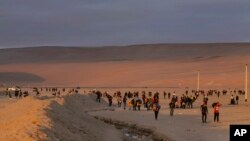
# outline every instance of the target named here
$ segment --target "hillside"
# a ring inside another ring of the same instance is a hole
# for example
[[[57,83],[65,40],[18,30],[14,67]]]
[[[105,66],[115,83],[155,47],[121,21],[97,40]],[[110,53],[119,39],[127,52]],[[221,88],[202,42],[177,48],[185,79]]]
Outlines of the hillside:
[[[245,64],[250,64],[250,43],[244,43],[238,44],[234,44],[166,44],[144,45],[139,45],[115,47],[94,47],[90,48],[84,47],[32,47],[26,48],[4,49],[0,49],[0,84],[7,85],[34,86],[74,86],[97,87],[184,87],[196,88],[197,78],[197,70],[200,70],[201,80],[201,88],[244,88]]]
[[[98,61],[102,62],[109,61],[123,61],[146,60],[185,60],[187,59],[192,60],[196,60],[209,59],[226,56],[245,55],[250,54],[250,43],[236,43],[228,44],[223,44],[160,44],[138,45],[115,47],[54,47],[56,46],[50,47],[31,47],[25,48],[3,49],[0,50],[0,64],[24,63],[51,62],[92,62]]]

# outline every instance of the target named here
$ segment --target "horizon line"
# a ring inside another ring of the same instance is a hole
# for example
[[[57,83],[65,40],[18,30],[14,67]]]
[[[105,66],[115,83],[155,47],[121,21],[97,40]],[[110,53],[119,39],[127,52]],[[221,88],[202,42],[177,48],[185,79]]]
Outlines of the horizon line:
[[[191,42],[175,43],[147,43],[135,44],[119,45],[95,45],[97,46],[91,45],[72,45],[74,46],[68,45],[42,45],[26,46],[21,46],[5,47],[0,47],[0,49],[10,49],[27,48],[32,48],[53,47],[64,47],[81,48],[97,48],[114,47],[125,47],[134,46],[151,45],[188,45],[211,44],[250,44],[249,40],[248,42],[195,42],[189,43]]]

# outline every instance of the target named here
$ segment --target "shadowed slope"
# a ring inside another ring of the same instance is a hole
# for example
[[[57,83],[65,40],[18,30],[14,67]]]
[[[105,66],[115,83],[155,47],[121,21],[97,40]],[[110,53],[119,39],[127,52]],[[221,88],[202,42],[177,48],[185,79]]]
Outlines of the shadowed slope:
[[[240,55],[246,55],[250,53],[250,44],[246,43],[230,44],[157,44],[141,45],[137,45],[118,47],[81,47],[34,47],[26,48],[4,49],[0,50],[0,64],[21,63],[54,62],[78,62],[109,61],[116,61],[139,60],[180,60],[205,58],[209,59],[217,57],[225,56]]]
[[[19,72],[0,72],[0,83],[4,83],[6,84],[14,82],[17,83],[39,83],[44,81],[45,80],[41,77],[37,75],[31,73]]]
[[[90,95],[85,95],[75,94],[70,96],[66,96],[63,98],[63,102],[53,101],[50,104],[48,109],[46,109],[46,114],[49,119],[51,119],[51,127],[49,128],[44,127],[41,131],[47,134],[48,139],[52,141],[56,140],[69,141],[69,140],[80,141],[84,140],[89,141],[101,141],[99,140],[108,141],[113,140],[117,141],[121,141],[122,139],[121,133],[117,131],[114,127],[107,125],[95,119],[91,116],[86,113],[88,110],[102,108],[107,104],[103,101],[99,104],[96,103],[94,97]]]

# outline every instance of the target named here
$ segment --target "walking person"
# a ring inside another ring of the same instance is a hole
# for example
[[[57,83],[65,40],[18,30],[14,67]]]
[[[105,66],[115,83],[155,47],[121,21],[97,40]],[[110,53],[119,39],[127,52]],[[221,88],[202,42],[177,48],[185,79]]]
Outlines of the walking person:
[[[204,102],[201,106],[202,120],[203,123],[206,123],[208,111],[208,110],[207,106]]]
[[[239,97],[237,94],[236,99],[236,103],[238,106]]]
[[[171,93],[169,91],[168,93],[168,99],[172,98],[171,97]]]
[[[155,116],[155,120],[159,119],[158,118],[158,114],[159,114],[160,107],[159,103],[154,103],[153,105],[153,109]]]
[[[113,97],[111,95],[107,94],[106,95],[107,99],[108,97],[109,107],[111,107],[113,102]]]
[[[128,104],[129,110],[131,110],[132,104],[132,100],[128,100]]]
[[[231,97],[230,104],[235,105],[235,102],[234,95],[231,95]]]
[[[118,95],[117,98],[118,107],[121,107],[122,105],[122,99],[121,95]]]
[[[141,99],[137,99],[139,100],[136,100],[136,104],[138,109],[139,112],[140,110],[140,108],[142,104],[142,100]]]
[[[101,102],[101,95],[102,95],[100,91],[97,91],[95,92],[96,96],[96,102],[99,103]]]
[[[164,99],[166,99],[167,92],[166,94],[165,90],[163,94],[164,94]]]
[[[19,95],[19,91],[17,89],[16,91],[15,89],[14,94],[16,98],[17,99]]]
[[[174,112],[175,105],[175,101],[171,101],[169,104],[170,110],[170,116],[173,116]]]
[[[131,101],[132,107],[133,107],[133,111],[136,111],[136,107],[137,107],[135,98],[134,97]]]
[[[123,100],[123,107],[125,111],[126,109],[127,101],[127,97],[128,96],[124,95]]]
[[[9,96],[9,98],[12,98],[11,92],[9,88],[7,88],[6,91],[6,96]]]
[[[214,107],[214,122],[217,122],[215,121],[219,122],[219,108],[221,105],[218,101]]]
[[[171,102],[169,104],[170,112],[170,116],[173,116],[174,112],[174,108],[176,108],[176,104],[178,99],[177,100],[177,96],[175,95],[175,91],[172,97]]]
[[[153,104],[152,106],[154,107],[152,107],[155,115],[155,120],[159,119],[158,118],[159,111],[161,107],[160,108],[159,101],[159,94],[157,91],[154,95],[152,100]]]

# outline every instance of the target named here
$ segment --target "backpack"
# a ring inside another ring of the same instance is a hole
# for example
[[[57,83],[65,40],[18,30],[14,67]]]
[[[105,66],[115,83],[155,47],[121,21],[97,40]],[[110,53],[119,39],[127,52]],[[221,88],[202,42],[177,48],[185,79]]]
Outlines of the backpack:
[[[154,103],[153,107],[153,111],[158,111],[158,109],[156,105]]]
[[[159,111],[160,109],[160,105],[156,104],[153,104],[153,110],[155,111]]]
[[[132,105],[131,101],[128,101],[128,106],[131,107]]]

